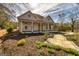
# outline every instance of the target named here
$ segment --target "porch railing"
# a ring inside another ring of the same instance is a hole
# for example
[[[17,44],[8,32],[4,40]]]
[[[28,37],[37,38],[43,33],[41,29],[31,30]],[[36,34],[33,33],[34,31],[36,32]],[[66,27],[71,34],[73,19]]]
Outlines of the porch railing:
[[[39,30],[41,31],[37,30],[34,30],[33,33],[42,33],[49,32],[53,32],[53,30]],[[27,33],[32,33],[32,31],[21,31]]]

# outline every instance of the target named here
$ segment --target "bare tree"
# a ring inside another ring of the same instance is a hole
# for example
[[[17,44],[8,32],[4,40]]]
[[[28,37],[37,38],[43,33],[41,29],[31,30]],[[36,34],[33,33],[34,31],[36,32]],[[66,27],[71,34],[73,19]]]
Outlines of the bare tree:
[[[59,21],[60,21],[59,29],[62,30],[63,29],[63,25],[65,14],[62,12],[59,14],[58,15],[60,19]]]
[[[73,11],[68,13],[70,13],[69,19],[70,17],[71,27],[71,31],[74,32],[75,27],[74,26],[76,21],[78,17],[77,13],[78,11],[77,7],[74,12],[76,13],[72,13]]]

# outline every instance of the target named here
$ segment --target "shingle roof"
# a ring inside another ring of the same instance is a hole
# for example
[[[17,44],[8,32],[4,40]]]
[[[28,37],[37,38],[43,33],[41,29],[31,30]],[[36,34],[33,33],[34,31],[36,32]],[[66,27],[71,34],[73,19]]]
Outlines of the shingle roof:
[[[32,21],[40,23],[39,22],[47,23],[48,22],[46,18],[40,15],[33,13],[30,11],[27,12],[23,14],[18,17],[19,20],[25,20]],[[24,16],[28,14],[26,13],[32,13],[30,14],[34,17],[33,18],[32,20],[28,19],[25,18],[25,19],[21,16]]]

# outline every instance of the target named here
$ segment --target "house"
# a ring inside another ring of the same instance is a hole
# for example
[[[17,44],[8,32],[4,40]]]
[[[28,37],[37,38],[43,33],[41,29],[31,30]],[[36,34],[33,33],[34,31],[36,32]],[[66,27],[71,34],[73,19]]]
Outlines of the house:
[[[51,17],[50,16],[44,17],[40,15],[32,13],[33,12],[29,11],[23,14],[18,17],[19,25],[19,29],[21,33],[39,33],[52,32],[53,31],[53,27],[54,23]]]

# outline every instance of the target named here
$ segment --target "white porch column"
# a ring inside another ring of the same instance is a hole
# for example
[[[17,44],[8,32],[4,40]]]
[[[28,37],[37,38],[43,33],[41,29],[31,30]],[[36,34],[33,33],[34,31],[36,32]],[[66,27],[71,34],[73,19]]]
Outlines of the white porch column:
[[[34,30],[34,23],[33,25],[34,22],[32,20],[32,33]]]
[[[42,29],[41,24],[40,22],[40,33]]]
[[[49,29],[49,22],[48,24],[48,31]]]
[[[21,20],[20,28],[20,32],[22,32],[22,28],[24,27],[22,27],[23,25]]]

